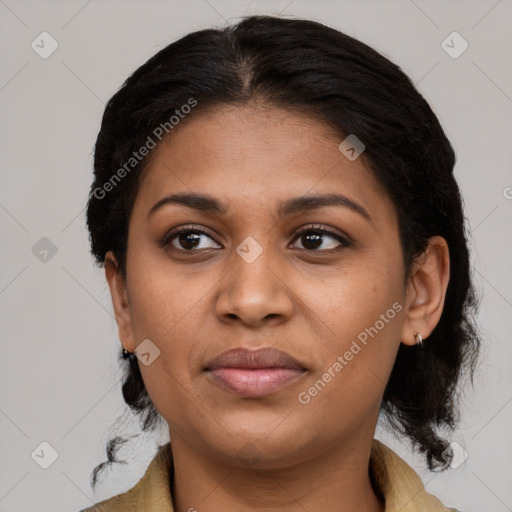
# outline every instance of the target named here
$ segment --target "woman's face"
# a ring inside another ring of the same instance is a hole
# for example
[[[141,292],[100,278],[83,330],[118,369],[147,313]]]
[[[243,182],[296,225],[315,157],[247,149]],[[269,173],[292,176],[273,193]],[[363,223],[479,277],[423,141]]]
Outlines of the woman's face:
[[[138,192],[129,223],[126,290],[112,289],[123,346],[132,352],[145,339],[143,362],[138,362],[152,402],[169,425],[170,434],[220,460],[235,464],[258,464],[262,467],[282,467],[315,457],[340,442],[372,438],[384,389],[402,338],[413,343],[413,331],[404,313],[409,305],[395,208],[378,184],[361,156],[351,161],[337,148],[342,140],[322,122],[277,108],[255,106],[211,108],[183,121],[155,151]],[[247,369],[232,377],[240,383],[231,390],[206,369],[210,360],[228,350],[238,348],[256,349],[265,347],[283,351],[300,362],[303,372],[281,372],[295,377],[276,388],[244,387]],[[217,210],[197,208],[170,201],[152,210],[159,201],[174,194],[199,194],[223,206]],[[325,195],[345,196],[346,200],[309,208],[299,201],[294,208],[279,208],[297,198]],[[166,235],[183,226],[191,233],[170,237],[166,245],[159,245]],[[305,228],[311,228],[304,235],[295,236]],[[319,227],[332,233],[318,233]]]

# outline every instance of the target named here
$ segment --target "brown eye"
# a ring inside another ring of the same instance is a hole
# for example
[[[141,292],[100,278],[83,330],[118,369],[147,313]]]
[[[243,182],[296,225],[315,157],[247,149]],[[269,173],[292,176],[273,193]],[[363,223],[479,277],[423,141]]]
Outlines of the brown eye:
[[[315,252],[332,251],[336,251],[346,247],[350,246],[350,242],[340,235],[331,231],[321,228],[310,227],[303,230],[297,234],[294,240],[300,240],[303,246],[302,248],[306,250]],[[331,242],[325,242],[325,240],[331,238]],[[336,242],[332,242],[333,239]]]
[[[198,228],[191,229],[185,226],[166,235],[160,243],[161,247],[170,247],[175,250],[189,252],[196,252],[196,250],[204,249],[217,248],[219,247],[208,246],[206,239],[213,240],[205,230]]]

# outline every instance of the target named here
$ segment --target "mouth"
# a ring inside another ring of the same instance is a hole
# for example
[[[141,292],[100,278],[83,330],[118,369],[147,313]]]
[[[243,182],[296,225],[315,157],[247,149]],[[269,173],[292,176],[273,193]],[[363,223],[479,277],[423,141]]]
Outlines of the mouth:
[[[215,384],[219,385],[220,387],[241,397],[257,398],[269,395],[300,379],[308,371],[298,361],[286,353],[270,348],[260,349],[256,351],[241,348],[228,351],[208,362],[205,370]]]

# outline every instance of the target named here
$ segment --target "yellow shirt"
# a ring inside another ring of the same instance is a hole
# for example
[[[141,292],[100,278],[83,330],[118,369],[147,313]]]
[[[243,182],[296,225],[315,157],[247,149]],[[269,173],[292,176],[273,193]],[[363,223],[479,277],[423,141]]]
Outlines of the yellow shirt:
[[[377,485],[385,500],[385,512],[458,512],[453,508],[447,508],[434,496],[426,492],[419,475],[409,465],[387,446],[373,438],[370,459],[370,469]],[[141,480],[131,489],[124,493],[103,501],[80,512],[174,512],[170,491],[170,473],[172,465],[172,454],[169,442],[161,447],[147,469]]]

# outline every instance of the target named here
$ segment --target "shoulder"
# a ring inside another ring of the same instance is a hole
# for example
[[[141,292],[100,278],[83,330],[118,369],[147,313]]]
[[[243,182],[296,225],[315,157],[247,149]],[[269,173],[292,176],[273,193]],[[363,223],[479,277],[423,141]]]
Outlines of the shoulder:
[[[375,438],[371,446],[370,465],[370,472],[375,482],[385,499],[386,505],[385,512],[392,512],[404,511],[417,512],[424,511],[435,512],[460,512],[455,509],[444,506],[439,499],[427,492],[420,477],[411,466],[390,448]]]
[[[80,511],[81,512],[138,512],[144,510],[144,512],[173,512],[170,490],[170,485],[172,473],[172,455],[170,443],[159,447],[156,454],[146,470],[142,478],[136,485],[126,492],[112,497]],[[141,509],[141,504],[145,505]]]

